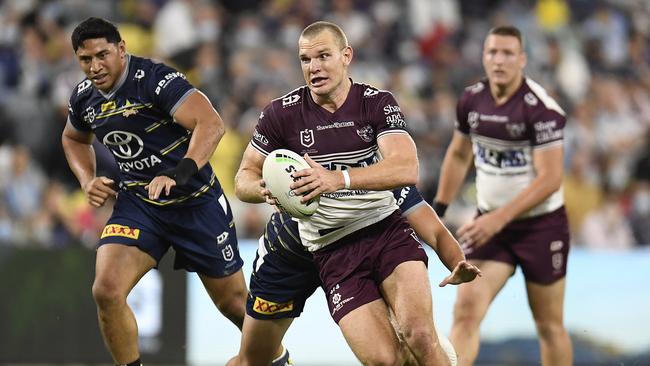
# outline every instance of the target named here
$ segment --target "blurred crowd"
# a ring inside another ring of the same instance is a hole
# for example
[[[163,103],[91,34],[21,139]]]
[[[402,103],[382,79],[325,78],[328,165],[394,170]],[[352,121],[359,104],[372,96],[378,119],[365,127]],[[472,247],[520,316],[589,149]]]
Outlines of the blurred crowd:
[[[303,84],[296,52],[298,35],[304,26],[316,20],[329,20],[341,25],[356,53],[350,72],[355,80],[393,91],[400,103],[420,155],[420,190],[430,203],[435,193],[440,164],[453,132],[456,99],[462,89],[482,77],[481,55],[483,38],[492,26],[511,23],[523,30],[528,57],[527,74],[544,86],[568,113],[565,134],[565,194],[574,245],[597,248],[629,248],[650,243],[650,2],[641,0],[264,0],[5,0],[0,2],[0,241],[1,245],[58,247],[77,245],[93,247],[111,208],[91,209],[66,164],[59,138],[66,120],[68,99],[74,86],[83,79],[68,38],[76,23],[90,16],[101,16],[117,23],[130,53],[163,61],[185,72],[191,82],[206,93],[221,114],[229,129],[211,161],[234,207],[240,239],[258,237],[268,216],[268,207],[240,203],[233,194],[234,175],[262,108],[270,101]],[[450,208],[447,223],[453,228],[474,214],[473,187],[470,179],[460,200]],[[96,143],[100,174],[117,175],[110,153]]]

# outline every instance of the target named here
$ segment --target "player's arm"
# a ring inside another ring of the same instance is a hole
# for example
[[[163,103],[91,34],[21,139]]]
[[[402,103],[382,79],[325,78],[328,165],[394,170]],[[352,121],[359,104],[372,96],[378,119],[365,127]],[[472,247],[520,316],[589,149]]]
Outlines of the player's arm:
[[[114,181],[106,177],[96,177],[96,161],[94,149],[91,144],[95,135],[91,133],[84,132],[77,130],[68,120],[62,134],[62,144],[65,155],[69,165],[72,171],[78,180],[87,197],[90,204],[97,207],[103,205],[108,198],[116,195],[116,191],[112,188]]]
[[[442,163],[437,192],[434,201],[434,205],[442,205],[446,208],[455,198],[465,178],[473,160],[473,154],[471,141],[468,135],[455,131]],[[442,211],[436,210],[440,215],[444,215],[444,208]]]
[[[303,196],[302,201],[306,202],[322,193],[333,192],[344,188],[372,190],[387,190],[416,184],[418,180],[418,162],[415,144],[409,135],[404,133],[386,135],[378,139],[378,145],[383,159],[375,164],[366,167],[347,169],[350,185],[346,187],[344,175],[341,171],[330,171],[321,166],[305,154],[305,158],[311,167],[293,174],[297,177],[304,177],[290,186],[297,194],[310,193]]]
[[[451,274],[444,279],[439,285],[442,286],[449,284],[458,284],[471,281],[478,275],[481,275],[480,269],[468,263],[457,241],[442,223],[432,207],[425,203],[418,206],[413,210],[409,212],[406,218],[418,236],[434,250],[446,268],[450,270]]]
[[[563,146],[559,144],[551,147],[534,149],[533,160],[536,176],[531,183],[507,204],[500,208],[480,216],[473,221],[461,227],[458,231],[459,239],[463,245],[480,245],[497,233],[506,225],[519,216],[541,203],[561,187],[563,172]]]
[[[512,200],[506,205],[494,211],[502,216],[507,223],[518,217],[543,202],[553,193],[560,189],[563,177],[563,148],[561,144],[552,147],[535,149],[533,153],[533,161],[536,174],[536,178]]]
[[[251,203],[260,203],[265,202],[262,175],[262,169],[265,157],[249,143],[244,153],[238,170],[235,177],[235,191],[236,195],[241,201]]]
[[[185,158],[193,159],[199,169],[207,163],[214,153],[219,142],[225,133],[225,126],[222,119],[205,94],[197,90],[191,94],[187,98],[178,108],[174,114],[173,117],[176,122],[188,130],[193,131]]]
[[[179,106],[173,116],[175,122],[193,133],[190,140],[188,150],[185,156],[176,167],[160,172],[145,188],[148,192],[149,199],[157,200],[162,192],[169,196],[172,187],[185,184],[207,163],[214,152],[219,142],[225,133],[225,127],[223,121],[206,96],[201,92],[197,90],[188,96],[184,102]]]

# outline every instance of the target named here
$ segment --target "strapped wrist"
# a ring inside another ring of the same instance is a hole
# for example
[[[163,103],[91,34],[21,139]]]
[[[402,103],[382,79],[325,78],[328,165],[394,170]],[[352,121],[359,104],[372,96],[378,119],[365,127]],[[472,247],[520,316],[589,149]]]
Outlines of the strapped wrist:
[[[191,177],[195,175],[199,171],[198,166],[194,160],[190,158],[183,158],[176,167],[164,170],[159,172],[156,176],[166,176],[171,178],[175,180],[177,185],[183,185],[187,183]]]

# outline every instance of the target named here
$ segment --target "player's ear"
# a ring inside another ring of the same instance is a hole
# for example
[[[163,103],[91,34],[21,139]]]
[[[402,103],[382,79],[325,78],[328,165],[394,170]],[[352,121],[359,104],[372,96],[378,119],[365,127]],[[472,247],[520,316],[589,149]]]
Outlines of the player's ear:
[[[123,40],[122,40],[117,44],[119,55],[120,53],[120,58],[122,59],[125,57],[126,53],[125,41]]]
[[[346,46],[342,51],[343,60],[345,65],[348,66],[351,62],[353,58],[353,50],[351,46]]]

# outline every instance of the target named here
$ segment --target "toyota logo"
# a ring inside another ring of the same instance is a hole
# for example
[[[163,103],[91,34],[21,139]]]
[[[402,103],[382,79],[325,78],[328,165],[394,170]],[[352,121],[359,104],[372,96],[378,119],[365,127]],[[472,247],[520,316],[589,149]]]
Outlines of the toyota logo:
[[[138,156],[143,151],[143,142],[140,137],[132,133],[123,131],[113,131],[104,136],[103,140],[103,144],[107,146],[116,157],[123,159],[132,159]]]

